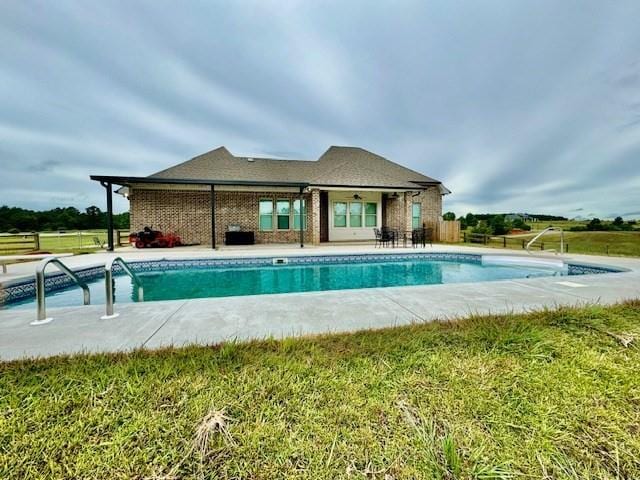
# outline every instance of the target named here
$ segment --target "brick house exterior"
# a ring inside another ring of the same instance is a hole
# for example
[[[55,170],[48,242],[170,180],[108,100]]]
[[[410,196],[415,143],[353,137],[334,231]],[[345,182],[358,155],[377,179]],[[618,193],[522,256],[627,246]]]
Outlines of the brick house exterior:
[[[374,239],[374,228],[388,227],[401,231],[409,231],[417,225],[434,228],[442,216],[442,196],[450,192],[438,181],[399,165],[385,158],[362,149],[350,147],[332,147],[316,161],[264,159],[233,156],[225,147],[220,148],[147,177],[91,177],[102,181],[124,186],[120,190],[130,201],[130,229],[137,232],[147,226],[167,232],[176,232],[187,243],[224,245],[225,233],[233,227],[242,231],[253,232],[256,243],[297,243],[301,241],[300,223],[303,216],[302,242],[315,245],[322,241]],[[307,214],[297,215],[301,200]],[[215,240],[211,235],[215,225]]]

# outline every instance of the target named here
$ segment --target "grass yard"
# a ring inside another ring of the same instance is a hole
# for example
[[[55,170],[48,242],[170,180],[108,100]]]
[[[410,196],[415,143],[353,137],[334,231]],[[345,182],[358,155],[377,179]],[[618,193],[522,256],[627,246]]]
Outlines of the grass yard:
[[[565,242],[569,244],[569,252],[586,254],[603,255],[636,256],[640,256],[640,231],[634,232],[567,232],[564,232]],[[545,249],[553,248],[559,251],[560,245],[560,234],[555,232],[550,232],[540,239],[545,245]]]
[[[565,242],[569,245],[569,253],[589,254],[593,255],[640,256],[640,231],[630,232],[576,232],[564,231]],[[537,252],[541,249],[539,244],[543,241],[545,250],[554,249],[559,252],[560,246],[560,232],[549,232],[537,241],[532,251]],[[522,241],[528,242],[538,231],[533,233],[507,236],[507,248],[516,249],[522,249]],[[465,246],[504,248],[502,236],[494,236],[486,246],[482,243],[464,243]]]
[[[472,318],[457,323],[420,325],[342,335],[112,355],[104,355],[0,364],[0,477],[4,479],[53,478],[196,478],[420,479],[509,478],[631,479],[640,477],[640,301],[612,307],[591,307],[518,315]]]
[[[571,227],[580,226],[585,226],[589,223],[583,220],[579,221],[575,220],[569,220],[563,221],[558,220],[554,221],[548,221],[528,222],[532,229],[532,231],[538,232],[543,230],[551,226],[559,227],[565,230],[569,230]]]
[[[44,251],[54,253],[64,253],[68,252],[79,253],[88,253],[100,250],[100,246],[96,244],[95,239],[96,237],[100,243],[107,243],[107,234],[106,230],[102,230],[90,231],[86,230],[84,231],[69,231],[61,234],[54,232],[44,232],[40,233],[40,251]],[[0,236],[0,255],[6,254],[27,253],[23,250],[33,247],[29,244],[33,241],[28,237],[23,240],[19,234],[14,236]],[[22,247],[22,251],[15,250],[16,246],[14,242],[20,242],[21,240],[26,242]]]

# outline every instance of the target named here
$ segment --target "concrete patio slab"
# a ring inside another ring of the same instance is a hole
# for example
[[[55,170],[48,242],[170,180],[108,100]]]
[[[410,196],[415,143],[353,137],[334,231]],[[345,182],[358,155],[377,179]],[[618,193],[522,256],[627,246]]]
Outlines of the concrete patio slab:
[[[168,320],[166,324],[144,345],[149,348],[194,343],[214,343],[231,339],[244,340],[274,337],[278,338],[308,334],[350,331],[406,324],[418,320],[414,315],[377,293],[374,289],[324,292],[315,292],[204,299],[190,301]]]
[[[185,302],[177,301],[174,302],[156,302],[118,305],[119,316],[113,319],[105,320],[99,319],[104,313],[104,306],[95,305],[77,307],[50,309],[50,315],[55,319],[47,324],[37,326],[29,325],[35,318],[34,312],[22,310],[3,312],[0,321],[0,359],[5,360],[26,357],[46,357],[59,354],[111,352],[126,351],[142,346]]]

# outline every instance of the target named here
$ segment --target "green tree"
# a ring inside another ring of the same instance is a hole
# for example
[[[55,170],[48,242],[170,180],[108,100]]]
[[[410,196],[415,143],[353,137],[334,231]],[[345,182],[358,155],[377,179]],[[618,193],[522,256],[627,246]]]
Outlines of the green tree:
[[[471,213],[467,213],[466,218],[466,225],[469,227],[475,227],[477,224],[478,226],[478,221],[477,217],[473,214]]]
[[[475,226],[471,228],[471,233],[477,234],[490,235],[493,233],[491,226],[489,226],[487,222],[483,220],[484,221],[477,221]]]
[[[450,211],[443,214],[443,220],[448,221],[452,221],[456,219],[455,213]]]
[[[530,226],[526,224],[522,218],[515,218],[512,222],[512,227],[515,228],[528,231],[532,229],[531,228]]]
[[[509,232],[512,226],[510,222],[506,221],[504,215],[495,215],[491,217],[488,223],[494,235],[503,235]]]

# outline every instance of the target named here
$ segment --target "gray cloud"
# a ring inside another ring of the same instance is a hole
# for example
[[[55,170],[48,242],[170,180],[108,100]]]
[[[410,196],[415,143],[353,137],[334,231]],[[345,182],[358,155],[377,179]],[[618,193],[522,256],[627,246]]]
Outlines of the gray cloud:
[[[103,206],[103,190],[87,178],[91,173],[145,175],[223,144],[236,154],[314,159],[331,144],[360,145],[442,180],[453,191],[444,208],[457,211],[540,211],[562,214],[584,210],[603,216],[611,212],[633,212],[640,203],[640,40],[640,3],[634,1],[604,2],[402,2],[394,4],[363,2],[239,2],[175,3],[166,1],[21,2],[11,1],[0,3],[0,163],[3,180],[0,203],[40,208],[67,203],[82,207],[91,202]],[[126,209],[126,201],[118,200],[117,208]]]

